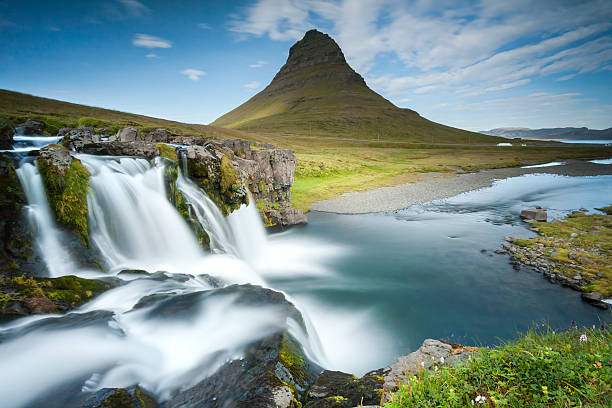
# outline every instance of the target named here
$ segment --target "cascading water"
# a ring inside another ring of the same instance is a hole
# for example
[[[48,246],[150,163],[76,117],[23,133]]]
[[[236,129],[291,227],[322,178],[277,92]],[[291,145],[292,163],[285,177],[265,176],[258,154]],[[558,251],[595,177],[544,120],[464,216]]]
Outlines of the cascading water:
[[[0,387],[4,407],[23,407],[62,384],[78,382],[86,393],[106,387],[125,387],[139,383],[163,400],[178,388],[186,388],[211,374],[228,360],[239,358],[247,345],[272,333],[287,329],[303,345],[307,356],[325,366],[324,350],[329,348],[320,342],[311,320],[306,314],[311,308],[306,301],[304,308],[291,299],[305,319],[300,324],[273,304],[251,304],[247,307],[238,300],[250,286],[220,292],[209,284],[205,274],[218,279],[225,285],[249,283],[269,287],[262,275],[279,276],[282,270],[289,277],[326,273],[317,262],[342,251],[328,244],[295,242],[286,239],[269,241],[253,200],[226,218],[204,192],[179,171],[176,186],[183,196],[193,215],[210,237],[211,252],[202,249],[188,224],[168,200],[165,189],[165,163],[160,158],[153,164],[141,159],[76,154],[91,173],[88,212],[91,245],[98,251],[106,269],[97,275],[116,275],[125,283],[106,292],[65,316],[38,315],[18,320],[0,328],[0,371],[13,373]],[[41,252],[52,276],[75,274],[91,275],[75,268],[61,240],[46,199],[43,184],[35,164],[25,163],[17,170],[28,199],[28,207]],[[143,269],[150,272],[165,271],[152,275],[118,273],[125,269]]]
[[[31,227],[35,234],[36,238],[36,244],[40,253],[42,254],[50,276],[54,277],[67,274],[74,273],[76,268],[68,251],[62,243],[61,237],[61,233],[56,227],[47,199],[41,176],[35,164],[26,162],[17,169],[17,174],[23,187],[28,203],[26,208]]]

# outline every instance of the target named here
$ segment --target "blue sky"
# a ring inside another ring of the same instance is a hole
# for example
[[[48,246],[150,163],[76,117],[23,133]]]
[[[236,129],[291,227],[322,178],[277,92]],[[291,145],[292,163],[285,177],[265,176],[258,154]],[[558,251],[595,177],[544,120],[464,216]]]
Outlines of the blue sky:
[[[247,100],[268,84],[286,59],[289,47],[312,27],[331,34],[341,46],[351,66],[364,76],[369,86],[399,106],[413,109],[431,120],[465,129],[478,130],[510,126],[531,127],[586,126],[598,129],[612,127],[612,1],[525,1],[521,0],[457,1],[336,0],[174,1],[136,0],[56,1],[0,1],[0,88],[79,103],[195,123],[208,123]]]

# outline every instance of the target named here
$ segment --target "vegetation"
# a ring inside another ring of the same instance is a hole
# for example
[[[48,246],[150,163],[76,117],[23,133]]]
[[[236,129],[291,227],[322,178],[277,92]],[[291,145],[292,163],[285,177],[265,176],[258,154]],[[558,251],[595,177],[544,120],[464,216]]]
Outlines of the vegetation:
[[[73,308],[92,299],[96,295],[109,289],[113,286],[109,283],[93,279],[86,279],[74,276],[64,276],[57,278],[44,278],[20,276],[9,278],[4,278],[0,280],[0,310],[4,313],[4,309],[8,302],[26,302],[30,299],[48,299],[64,310]]]
[[[70,167],[66,170],[51,164],[41,156],[38,158],[38,165],[47,193],[48,200],[51,208],[54,212],[58,222],[76,232],[86,247],[89,245],[88,221],[87,216],[88,209],[87,202],[87,195],[89,188],[89,182],[90,174],[86,167],[76,158],[71,159]],[[63,148],[57,145],[51,145],[52,147]]]
[[[176,150],[174,147],[164,143],[157,143],[156,146],[159,149],[160,153],[160,157],[163,157],[168,159],[174,162],[174,163],[178,163],[178,158]]]
[[[588,292],[599,292],[605,297],[612,296],[612,215],[609,214],[612,207],[601,209],[607,214],[585,214],[581,212],[574,212],[565,219],[557,222],[534,223],[533,226],[538,229],[538,236],[531,239],[518,239],[512,242],[523,247],[541,246],[544,256],[555,262],[557,266],[554,272],[557,274],[572,277],[578,274],[591,283],[581,289]]]
[[[409,377],[385,408],[414,407],[466,407],[471,406],[494,407],[609,407],[612,400],[612,331],[598,328],[556,332],[549,329],[541,333],[531,331],[517,340],[490,350],[483,350],[464,364],[454,367],[442,367],[433,371],[423,370],[418,375]]]

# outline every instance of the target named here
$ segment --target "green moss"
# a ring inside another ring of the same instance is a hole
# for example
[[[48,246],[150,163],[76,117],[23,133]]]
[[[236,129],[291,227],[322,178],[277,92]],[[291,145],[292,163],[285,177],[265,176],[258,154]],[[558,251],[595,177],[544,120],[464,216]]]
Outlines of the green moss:
[[[87,279],[74,276],[64,276],[56,278],[44,278],[20,276],[0,280],[0,302],[4,305],[9,301],[23,302],[28,299],[35,298],[48,298],[56,303],[68,308],[73,308],[85,302],[90,300],[95,296],[113,287],[113,285],[109,283],[93,279]]]
[[[69,169],[64,172],[59,168],[50,164],[41,156],[38,159],[38,167],[42,177],[47,193],[48,200],[58,222],[76,232],[86,247],[89,246],[87,194],[89,189],[89,182],[90,174],[86,167],[77,158],[72,158]],[[55,144],[54,147],[64,148]]]
[[[238,172],[231,162],[230,158],[226,155],[224,155],[221,160],[220,168],[221,174],[220,184],[222,193],[225,194],[235,191],[241,187],[239,180],[240,178]]]
[[[281,340],[281,346],[279,350],[279,359],[291,374],[296,382],[303,383],[306,377],[305,372],[304,360],[301,354],[300,346],[292,339],[285,334],[283,334]]]
[[[157,143],[156,146],[159,149],[160,153],[160,157],[163,157],[168,159],[174,162],[174,163],[178,163],[178,159],[176,151],[176,148],[167,144],[163,143]]]
[[[256,203],[257,208],[259,213],[261,216],[264,223],[265,227],[270,227],[276,225],[268,215],[267,213],[269,209],[265,204],[263,199],[259,199]]]

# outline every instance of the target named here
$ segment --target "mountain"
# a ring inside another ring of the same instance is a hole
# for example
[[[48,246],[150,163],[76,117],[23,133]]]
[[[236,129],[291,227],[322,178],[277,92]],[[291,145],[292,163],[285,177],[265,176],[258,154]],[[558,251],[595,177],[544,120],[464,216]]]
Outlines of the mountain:
[[[299,41],[291,47],[287,61],[267,87],[243,104],[214,121],[211,125],[261,133],[370,139],[398,140],[432,142],[454,142],[458,143],[473,142],[497,142],[493,138],[431,122],[412,110],[399,108],[369,88],[363,78],[348,65],[341,49],[331,37],[316,30],[311,30]]]
[[[94,107],[45,98],[7,90],[0,89],[0,127],[7,123],[15,124],[22,123],[27,119],[37,119],[44,122],[46,132],[50,134],[56,134],[60,127],[93,126],[114,129],[129,126],[136,126],[142,128],[165,128],[176,129],[185,134],[219,138],[245,137],[242,132],[238,132],[226,129],[197,124],[189,124],[141,115]]]
[[[488,135],[509,138],[540,139],[562,139],[585,140],[612,140],[612,128],[602,130],[590,129],[585,127],[577,128],[572,127],[560,128],[544,128],[540,129],[518,128],[499,128],[479,132]]]

